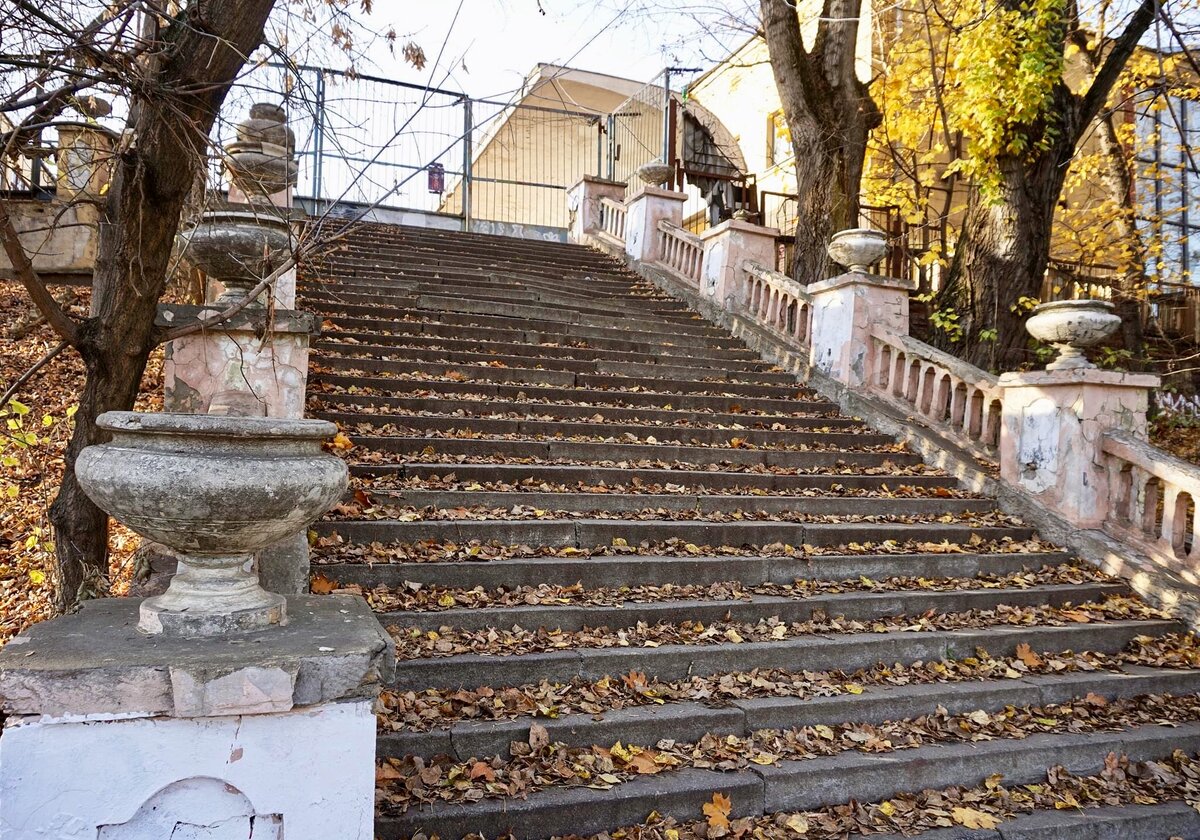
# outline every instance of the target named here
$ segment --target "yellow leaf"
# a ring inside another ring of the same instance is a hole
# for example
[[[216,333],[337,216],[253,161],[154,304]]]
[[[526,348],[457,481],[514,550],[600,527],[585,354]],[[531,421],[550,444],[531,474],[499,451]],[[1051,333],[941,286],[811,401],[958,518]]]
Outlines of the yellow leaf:
[[[854,695],[859,695],[863,693],[864,689],[861,685],[855,684],[847,684],[843,687],[845,687],[846,691]]]
[[[343,450],[348,450],[353,448],[353,443],[344,433],[338,432],[333,439],[333,446],[338,449]]]
[[[732,806],[730,798],[720,793],[714,793],[711,802],[704,804],[702,809],[710,828],[729,828],[730,824],[728,819]]]
[[[993,829],[1002,822],[995,817],[977,809],[962,807],[954,807],[951,812],[951,818],[958,824],[968,828],[977,829]]]
[[[442,595],[438,599],[438,604],[443,607],[451,607],[455,606],[456,602],[453,596],[447,593]]]
[[[806,818],[799,814],[795,814],[788,817],[784,824],[788,828],[797,834],[803,835],[808,833],[809,828],[809,824]]]
[[[46,579],[46,575],[40,570],[33,569],[28,572],[30,581],[34,586],[39,586],[45,583]]]
[[[880,804],[879,808],[880,812],[889,817],[894,815],[896,811],[894,804],[889,799]]]

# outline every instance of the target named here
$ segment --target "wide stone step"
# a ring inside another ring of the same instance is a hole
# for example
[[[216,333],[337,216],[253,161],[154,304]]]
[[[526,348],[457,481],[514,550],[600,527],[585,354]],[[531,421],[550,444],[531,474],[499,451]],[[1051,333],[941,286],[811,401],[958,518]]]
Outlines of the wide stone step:
[[[441,394],[467,394],[488,398],[494,397],[509,400],[567,400],[588,406],[648,407],[666,410],[708,410],[726,413],[760,412],[766,415],[775,414],[831,412],[835,406],[799,386],[792,395],[778,397],[762,397],[733,394],[680,393],[646,387],[636,391],[579,387],[566,392],[560,387],[446,379],[432,379],[412,381],[362,374],[349,374],[326,370],[310,374],[310,391],[319,392],[322,385],[340,388],[371,388],[382,392],[403,393],[419,390],[430,400],[437,400]],[[655,385],[665,389],[664,381],[656,381]]]
[[[720,707],[687,701],[609,710],[600,715],[572,714],[554,718],[540,717],[535,721],[546,729],[551,741],[578,747],[619,743],[650,746],[665,738],[694,743],[707,734],[746,737],[759,730],[825,725],[835,726],[848,722],[873,724],[934,714],[939,706],[952,716],[980,710],[991,713],[1014,707],[1060,704],[1090,695],[1112,700],[1147,694],[1187,695],[1200,692],[1200,671],[1127,665],[1121,672],[1024,675],[1019,678],[908,685],[893,687],[863,687],[860,693],[841,693],[833,696],[761,697],[729,701]],[[532,717],[526,716],[492,721],[465,721],[429,731],[381,731],[377,743],[379,757],[451,755],[460,761],[510,756],[511,742],[528,742]]]
[[[774,618],[789,624],[832,615],[852,621],[864,621],[898,615],[917,615],[926,610],[947,613],[994,609],[998,605],[1018,607],[1088,603],[1128,592],[1124,584],[1099,583],[1091,584],[1056,584],[1017,589],[1008,588],[964,589],[949,591],[905,590],[812,595],[801,600],[776,596],[753,595],[747,600],[690,600],[647,602],[628,601],[614,606],[585,604],[458,608],[427,612],[400,611],[379,613],[383,624],[427,631],[447,627],[468,631],[519,626],[526,629],[546,628],[571,632],[591,628],[627,628],[642,624],[680,624],[687,621],[709,624],[722,621],[754,623]]]
[[[879,801],[902,793],[978,784],[999,772],[1007,786],[1042,782],[1049,767],[1060,766],[1079,776],[1100,772],[1109,753],[1123,754],[1135,761],[1168,758],[1177,748],[1191,754],[1200,749],[1200,724],[1187,723],[1174,727],[1148,725],[1131,727],[1123,732],[1036,734],[1020,740],[1002,739],[977,743],[940,744],[875,755],[855,751],[727,773],[692,768],[638,778],[605,791],[582,788],[557,788],[532,794],[524,800],[485,800],[475,803],[414,808],[400,817],[378,818],[375,831],[384,840],[409,836],[424,830],[449,840],[474,833],[492,837],[514,829],[523,840],[569,834],[591,834],[641,822],[649,812],[697,816],[718,791],[733,801],[732,817],[816,809],[830,803]]]
[[[373,428],[391,426],[403,433],[411,432],[464,430],[484,435],[509,435],[559,437],[581,436],[654,442],[663,441],[688,444],[776,447],[822,446],[853,448],[893,444],[892,437],[864,431],[727,429],[680,426],[644,425],[629,423],[603,423],[569,420],[518,419],[394,414],[364,414],[340,411],[317,411],[312,416],[333,421],[362,434],[368,433],[364,426]]]
[[[525,322],[527,326],[542,325],[543,329],[553,330],[555,324],[578,325],[604,329],[703,337],[723,335],[707,323],[691,320],[677,321],[662,317],[611,316],[579,311],[566,307],[486,300],[476,300],[447,292],[443,294],[420,293],[409,296],[336,294],[328,292],[309,292],[302,297],[306,306],[322,311],[329,310],[368,314],[377,317],[403,317],[414,310],[475,315],[489,318],[484,323],[494,323],[496,319]]]
[[[851,418],[831,415],[829,406],[824,406],[805,415],[799,411],[784,414],[732,413],[676,409],[636,408],[592,404],[585,401],[575,404],[563,400],[553,403],[528,400],[476,399],[455,399],[443,396],[432,401],[428,396],[410,397],[393,397],[355,393],[322,391],[316,397],[327,410],[354,411],[360,415],[380,414],[379,409],[394,409],[397,413],[434,412],[468,418],[517,413],[534,418],[550,416],[562,419],[668,427],[674,424],[698,424],[739,425],[745,430],[808,429],[812,428],[859,429],[864,424]]]
[[[584,463],[605,462],[628,462],[639,467],[641,461],[703,465],[719,464],[759,465],[798,469],[845,468],[846,472],[890,466],[916,465],[920,462],[915,454],[904,452],[844,451],[801,451],[690,446],[667,443],[645,444],[551,440],[535,441],[480,438],[436,438],[428,437],[351,435],[354,444],[381,452],[428,456],[473,456],[510,459],[564,460]]]
[[[326,319],[336,327],[351,330],[368,330],[396,335],[420,335],[455,338],[470,336],[482,341],[501,342],[507,341],[534,344],[551,343],[560,346],[583,344],[589,347],[670,355],[688,355],[701,350],[704,356],[718,358],[731,354],[743,359],[758,358],[733,339],[723,340],[718,337],[664,336],[660,333],[621,332],[587,327],[583,325],[554,325],[516,320],[493,320],[488,324],[470,323],[476,319],[451,313],[419,312],[405,318],[381,318],[370,313],[356,314],[345,309],[328,311]]]
[[[782,514],[847,517],[957,515],[995,511],[997,506],[992,499],[970,499],[903,497],[770,497],[746,495],[640,494],[562,493],[410,489],[382,490],[370,487],[367,491],[373,505],[407,506],[416,509],[496,508],[527,507],[554,512],[604,512],[610,514],[651,510],[715,513]]]
[[[480,562],[445,562],[389,563],[387,557],[376,558],[367,547],[361,562],[323,562],[319,553],[314,558],[319,575],[342,585],[399,587],[408,582],[425,586],[442,586],[467,589],[479,586],[486,588],[580,584],[589,588],[675,585],[706,585],[735,579],[748,587],[769,582],[786,584],[796,580],[884,580],[894,576],[915,578],[970,577],[982,574],[1006,575],[1066,562],[1069,556],[1062,552],[955,553],[856,554],[809,556],[647,556],[634,554],[578,559],[551,557],[518,558]]]
[[[621,361],[652,365],[682,365],[685,360],[693,366],[708,367],[722,367],[729,370],[767,370],[772,366],[757,359],[745,359],[736,354],[716,350],[709,356],[680,353],[648,353],[569,346],[556,346],[519,342],[504,342],[417,335],[407,335],[339,330],[327,330],[314,347],[321,348],[347,345],[383,347],[394,353],[397,346],[404,350],[472,352],[491,357],[515,356],[545,359],[565,359],[591,361]]]
[[[1012,626],[1001,623],[969,629],[807,636],[768,642],[723,643],[703,645],[665,644],[655,648],[635,647],[586,648],[504,656],[475,654],[398,661],[394,688],[398,690],[513,685],[544,680],[566,682],[576,678],[595,680],[637,671],[662,680],[682,679],[693,674],[701,675],[766,668],[797,668],[851,672],[883,662],[913,663],[970,657],[981,647],[994,656],[1013,656],[1019,644],[1027,644],[1034,650],[1083,650],[1117,653],[1139,635],[1153,636],[1178,631],[1178,624],[1163,619],[1049,626]]]
[[[789,387],[796,381],[791,374],[766,370],[714,368],[699,367],[667,362],[637,362],[605,359],[599,360],[571,359],[445,350],[401,349],[384,345],[355,344],[333,341],[321,341],[317,347],[317,357],[322,360],[334,358],[362,358],[454,366],[471,365],[498,365],[520,370],[566,371],[589,374],[614,374],[632,377],[660,377],[681,379],[692,378],[713,381],[731,381],[761,383],[776,383]]]
[[[649,521],[581,518],[577,519],[413,521],[373,520],[340,520],[319,522],[313,526],[319,534],[336,533],[354,542],[418,542],[422,541],[466,543],[473,540],[505,544],[585,548],[614,545],[614,540],[624,540],[631,546],[644,542],[662,543],[675,538],[699,546],[763,546],[773,544],[827,546],[895,541],[970,545],[971,539],[1025,541],[1034,535],[1033,529],[1022,526],[1000,526],[984,524],[928,522],[913,524],[885,522],[807,523],[763,522]]]
[[[686,320],[695,320],[695,313],[680,302],[667,298],[647,298],[619,284],[606,287],[591,277],[574,279],[516,275],[511,273],[450,272],[418,269],[397,270],[394,266],[358,267],[340,261],[335,272],[323,277],[299,277],[297,287],[302,293],[315,292],[378,294],[406,293],[414,289],[435,294],[455,294],[477,296],[499,296],[495,299],[522,302],[563,302],[607,315],[616,309],[637,309],[639,315],[651,312]]]

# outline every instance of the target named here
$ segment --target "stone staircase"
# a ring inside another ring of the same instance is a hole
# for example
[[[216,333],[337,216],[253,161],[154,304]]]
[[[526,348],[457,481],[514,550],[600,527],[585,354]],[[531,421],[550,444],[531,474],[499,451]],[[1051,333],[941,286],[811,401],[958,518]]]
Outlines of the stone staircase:
[[[382,838],[485,836],[804,837],[786,816],[806,811],[815,838],[823,821],[850,813],[877,832],[947,828],[929,837],[1200,838],[1200,817],[1169,784],[1156,799],[1121,798],[1110,753],[1135,762],[1200,752],[1200,654],[1183,629],[1132,598],[1124,585],[1074,560],[946,475],[815,394],[611,258],[579,246],[365,224],[351,231],[342,249],[301,273],[301,305],[324,319],[309,385],[309,414],[337,421],[354,482],[345,502],[316,526],[313,590],[363,593],[397,642],[398,671],[380,700],[377,833]],[[963,801],[987,811],[998,773],[1009,786],[1044,782],[1055,764],[1077,774],[1109,773],[1099,808],[1040,807],[990,830],[948,807],[911,812],[920,791],[991,785]]]

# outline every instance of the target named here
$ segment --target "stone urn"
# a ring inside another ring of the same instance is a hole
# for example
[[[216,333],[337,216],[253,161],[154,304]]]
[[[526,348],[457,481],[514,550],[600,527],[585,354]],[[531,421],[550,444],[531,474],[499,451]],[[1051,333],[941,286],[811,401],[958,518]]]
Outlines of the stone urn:
[[[648,186],[660,186],[670,180],[674,174],[674,166],[657,161],[641,165],[636,171],[637,176]]]
[[[165,593],[141,603],[140,631],[195,637],[254,630],[286,622],[286,600],[263,589],[253,568],[253,554],[304,529],[341,497],[347,485],[347,467],[340,458],[323,452],[322,443],[334,435],[337,427],[328,421],[115,411],[101,414],[96,425],[112,433],[112,442],[86,447],[77,458],[76,473],[82,489],[99,507],[143,537],[163,544],[179,554],[178,570]]]
[[[1046,370],[1092,369],[1096,366],[1088,361],[1083,351],[1103,341],[1113,335],[1121,324],[1121,319],[1116,313],[1113,304],[1100,300],[1068,300],[1043,303],[1034,307],[1033,313],[1025,325],[1029,334],[1038,340],[1052,344],[1059,352],[1059,356],[1047,366]]]
[[[249,117],[237,126],[237,140],[225,146],[231,179],[252,204],[269,204],[272,196],[297,183],[298,165],[293,158],[295,134],[286,124],[286,113],[281,106],[268,103],[258,103],[251,106]]]
[[[216,209],[204,212],[192,226],[181,232],[179,244],[189,259],[211,279],[219,281],[226,289],[215,302],[225,306],[240,302],[272,271],[281,266],[291,256],[291,230],[288,221],[269,208],[260,207],[254,210]],[[263,308],[261,295],[247,307]]]
[[[827,253],[834,262],[844,267],[851,273],[869,273],[871,268],[887,254],[887,237],[883,232],[867,228],[856,228],[841,231],[833,235],[827,249]]]

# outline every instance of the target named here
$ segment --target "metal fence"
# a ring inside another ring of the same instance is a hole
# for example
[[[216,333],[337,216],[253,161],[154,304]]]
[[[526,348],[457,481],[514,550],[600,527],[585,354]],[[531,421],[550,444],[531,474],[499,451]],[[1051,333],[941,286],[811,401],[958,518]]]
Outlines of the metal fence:
[[[584,175],[614,176],[627,180],[640,165],[660,156],[662,139],[661,87],[656,105],[651,91],[634,124],[628,121],[619,107],[613,114],[543,107],[511,101],[472,98],[457,92],[314,67],[265,64],[251,70],[230,93],[223,113],[237,116],[219,128],[219,142],[233,140],[236,123],[256,101],[283,102],[296,135],[300,169],[297,198],[443,213],[460,217],[468,226],[483,221],[563,229],[567,223],[566,190]],[[651,131],[649,149],[637,140],[645,129]],[[623,138],[614,143],[614,126]]]

